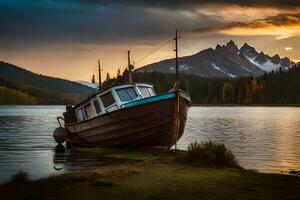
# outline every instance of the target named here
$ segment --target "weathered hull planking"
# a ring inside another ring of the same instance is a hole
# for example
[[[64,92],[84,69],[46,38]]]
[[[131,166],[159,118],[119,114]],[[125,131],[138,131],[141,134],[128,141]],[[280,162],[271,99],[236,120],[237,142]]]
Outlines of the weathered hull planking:
[[[129,148],[151,147],[152,146],[169,148],[175,144],[175,141],[180,139],[184,131],[188,110],[190,106],[190,101],[180,95],[179,96],[175,95],[174,97],[157,101],[136,106],[122,109],[93,118],[83,122],[64,124],[70,136],[67,139],[67,143],[71,145],[108,147]],[[179,101],[179,106],[177,106],[177,101]]]

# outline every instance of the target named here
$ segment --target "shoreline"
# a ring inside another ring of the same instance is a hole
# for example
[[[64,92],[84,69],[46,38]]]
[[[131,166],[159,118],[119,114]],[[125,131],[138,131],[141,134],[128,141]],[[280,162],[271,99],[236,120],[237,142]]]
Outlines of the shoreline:
[[[129,162],[115,163],[104,166],[100,166],[94,169],[90,169],[53,176],[34,181],[28,181],[20,179],[14,180],[0,185],[1,196],[11,199],[99,199],[162,199],[168,198],[177,199],[275,199],[295,199],[299,198],[300,184],[300,177],[290,175],[261,173],[251,170],[246,170],[238,167],[212,166],[203,166],[182,162],[179,158],[186,153],[182,151],[175,156],[172,152],[167,154],[134,152],[116,150],[98,149],[79,149],[84,153],[94,153],[109,158],[120,158],[127,159]]]

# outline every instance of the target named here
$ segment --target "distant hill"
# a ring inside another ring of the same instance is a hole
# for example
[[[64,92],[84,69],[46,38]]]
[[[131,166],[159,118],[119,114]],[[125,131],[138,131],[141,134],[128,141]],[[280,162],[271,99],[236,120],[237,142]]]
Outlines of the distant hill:
[[[214,50],[213,48],[206,49],[194,55],[182,57],[179,60],[179,71],[182,73],[204,77],[226,77],[231,78],[238,77],[257,76],[262,75],[266,72],[275,71],[281,68],[288,69],[294,64],[288,57],[280,58],[278,54],[272,57],[262,52],[258,53],[255,48],[246,43],[240,48],[231,40],[224,46],[217,45]],[[147,65],[136,70],[136,72],[151,72],[155,71],[165,73],[175,73],[175,63],[174,59],[169,59]]]
[[[0,61],[0,86],[2,86],[2,97],[4,91],[9,91],[3,89],[4,87],[10,89],[14,90],[16,92],[21,92],[26,95],[35,100],[27,101],[30,102],[34,102],[37,104],[75,104],[96,91],[95,89],[86,86],[82,84],[67,80],[36,74],[32,72],[11,64]],[[9,100],[5,99],[5,104],[9,103]],[[4,102],[1,102],[1,93],[0,96],[0,104]],[[12,99],[11,102],[15,102]]]
[[[84,85],[95,89],[98,89],[98,83],[93,83],[85,81],[76,81],[76,82]]]

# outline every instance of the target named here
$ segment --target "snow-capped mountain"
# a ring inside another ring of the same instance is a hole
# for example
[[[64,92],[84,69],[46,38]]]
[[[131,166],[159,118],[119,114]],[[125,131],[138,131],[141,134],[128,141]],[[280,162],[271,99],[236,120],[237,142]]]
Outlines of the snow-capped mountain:
[[[277,70],[281,67],[285,69],[290,68],[292,64],[292,63],[289,58],[285,57],[286,58],[280,58],[278,54],[277,54],[272,57],[263,53],[264,52],[259,53],[252,47],[246,43],[241,47],[241,51],[246,58],[253,64],[259,67],[263,70],[269,72],[273,70]]]
[[[255,76],[262,75],[265,71],[269,72],[281,68],[288,68],[294,63],[288,58],[281,58],[277,55],[271,57],[262,52],[258,53],[255,48],[250,46],[246,43],[240,48],[231,40],[225,46],[217,45],[215,49],[211,48],[203,50],[196,54],[189,56],[179,58],[179,71],[183,72],[183,73],[196,75],[204,77],[230,77],[232,78],[240,76]],[[138,72],[148,72],[157,71],[165,73],[175,73],[175,63],[174,59],[168,59],[142,67],[136,70]]]

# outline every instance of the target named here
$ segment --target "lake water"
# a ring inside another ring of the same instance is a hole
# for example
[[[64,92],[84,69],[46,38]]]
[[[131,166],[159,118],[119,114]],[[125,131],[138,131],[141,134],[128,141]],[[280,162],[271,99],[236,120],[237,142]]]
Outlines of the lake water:
[[[192,107],[189,112],[185,133],[179,142],[178,147],[182,149],[186,149],[189,143],[195,141],[207,141],[209,140],[225,144],[234,153],[242,167],[248,169],[256,169],[262,172],[276,172],[274,173],[286,172],[292,169],[300,170],[300,108],[290,107]],[[64,106],[0,106],[0,183],[6,181],[14,174],[21,170],[29,173],[31,177],[35,179],[47,176],[53,174],[59,174],[67,171],[79,169],[82,164],[88,167],[95,165],[95,163],[106,163],[100,158],[82,156],[69,152],[63,155],[55,154],[54,149],[56,145],[52,137],[53,131],[58,125],[56,119],[64,110]],[[67,159],[72,160],[73,165],[69,165],[58,171],[54,169],[54,163],[62,163]]]

